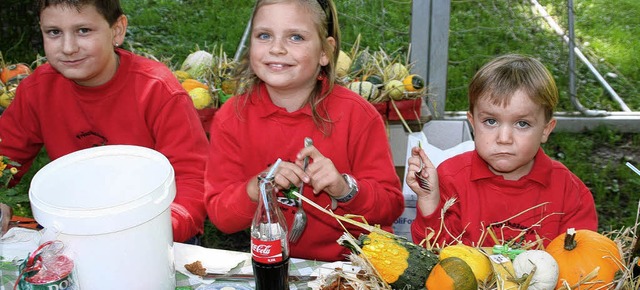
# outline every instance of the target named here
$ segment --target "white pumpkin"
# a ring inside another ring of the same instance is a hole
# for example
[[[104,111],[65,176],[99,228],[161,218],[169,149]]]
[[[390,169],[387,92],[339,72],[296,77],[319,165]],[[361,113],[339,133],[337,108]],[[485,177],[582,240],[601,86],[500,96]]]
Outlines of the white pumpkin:
[[[558,265],[554,258],[548,253],[542,250],[528,250],[518,255],[513,261],[514,270],[516,277],[520,278],[526,274],[530,274],[535,264],[536,270],[528,288],[530,290],[549,290],[554,289],[557,283],[559,270],[558,269]]]

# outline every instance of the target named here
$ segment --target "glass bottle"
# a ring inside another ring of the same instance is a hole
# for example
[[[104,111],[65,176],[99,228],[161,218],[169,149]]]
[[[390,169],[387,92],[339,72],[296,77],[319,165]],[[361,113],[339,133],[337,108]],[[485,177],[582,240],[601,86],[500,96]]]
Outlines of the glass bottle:
[[[276,201],[273,183],[273,178],[266,178],[266,174],[263,174],[258,177],[258,182],[260,190],[260,194],[258,202],[258,207],[254,215],[251,226],[251,240],[252,264],[255,277],[257,290],[289,289],[288,279],[289,273],[289,247],[287,237],[287,226],[285,218]]]

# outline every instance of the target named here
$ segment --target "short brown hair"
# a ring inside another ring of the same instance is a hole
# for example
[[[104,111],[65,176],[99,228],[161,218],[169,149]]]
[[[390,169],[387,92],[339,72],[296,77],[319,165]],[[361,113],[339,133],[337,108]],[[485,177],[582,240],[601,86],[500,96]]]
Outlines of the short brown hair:
[[[552,119],[555,108],[558,103],[558,93],[554,78],[546,67],[538,60],[532,57],[515,54],[509,54],[495,58],[486,64],[475,74],[468,87],[469,107],[469,111],[473,113],[476,102],[480,99],[485,98],[489,101],[495,104],[508,104],[512,95],[521,89],[533,102],[542,106],[545,110],[545,116],[547,121]]]
[[[124,13],[119,0],[38,0],[36,3],[39,15],[45,8],[52,6],[61,5],[79,10],[84,6],[89,5],[94,6],[98,12],[100,14],[106,19],[110,26],[116,23],[119,17],[124,14]]]

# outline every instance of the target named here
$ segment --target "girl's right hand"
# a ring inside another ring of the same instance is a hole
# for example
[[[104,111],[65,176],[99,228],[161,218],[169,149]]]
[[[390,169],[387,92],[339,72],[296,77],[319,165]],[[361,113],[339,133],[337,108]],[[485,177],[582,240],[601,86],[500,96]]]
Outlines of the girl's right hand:
[[[283,161],[281,161],[274,175],[274,186],[277,191],[288,189],[292,186],[300,186],[303,182],[304,178],[309,178],[300,166],[295,163]],[[260,194],[258,181],[258,177],[263,173],[267,172],[272,168],[270,167],[265,170],[261,173],[251,178],[247,184],[247,192],[251,200],[257,202]]]

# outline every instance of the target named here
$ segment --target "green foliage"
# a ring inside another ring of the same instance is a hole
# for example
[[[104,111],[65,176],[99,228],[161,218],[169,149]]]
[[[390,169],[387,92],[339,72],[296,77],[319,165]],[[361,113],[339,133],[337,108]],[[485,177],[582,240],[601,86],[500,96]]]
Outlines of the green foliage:
[[[177,68],[190,52],[200,49],[212,51],[216,45],[224,44],[224,48],[228,55],[233,56],[239,44],[253,9],[253,1],[248,0],[222,1],[194,1],[152,0],[142,1],[122,0],[122,5],[129,19],[129,27],[125,47],[135,51],[152,55],[161,60],[169,60],[171,66]]]
[[[546,153],[553,158],[560,161],[576,174],[592,191],[599,216],[599,224],[600,230],[607,230],[618,229],[622,227],[634,225],[640,197],[640,177],[626,166],[627,162],[638,164],[640,153],[640,139],[637,134],[629,133],[619,133],[600,125],[596,130],[579,134],[563,132],[552,133],[549,141],[543,147]]]
[[[34,160],[31,166],[15,186],[9,188],[5,188],[0,184],[0,202],[4,203],[12,207],[14,215],[32,217],[28,194],[30,183],[35,173],[49,162],[49,159],[44,148]],[[18,167],[19,171],[24,169]]]
[[[42,39],[32,0],[2,0],[0,6],[0,51],[4,56],[4,60],[9,63],[18,62],[31,63],[42,50]]]

